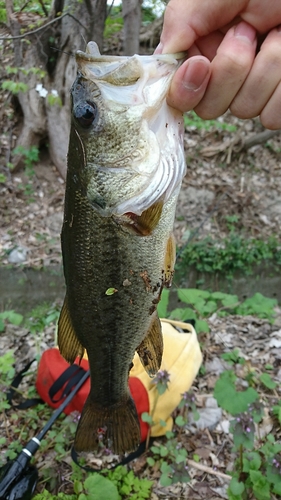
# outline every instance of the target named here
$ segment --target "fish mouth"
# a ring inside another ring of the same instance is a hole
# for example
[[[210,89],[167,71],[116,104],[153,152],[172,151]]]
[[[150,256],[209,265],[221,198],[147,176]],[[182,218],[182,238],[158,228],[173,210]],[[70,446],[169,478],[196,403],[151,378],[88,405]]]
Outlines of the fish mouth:
[[[135,83],[143,74],[143,65],[147,65],[150,64],[155,67],[156,62],[158,74],[160,68],[165,65],[178,66],[179,62],[183,62],[187,56],[187,52],[181,52],[173,54],[147,55],[140,56],[136,54],[133,56],[123,56],[101,55],[98,46],[95,42],[92,41],[87,44],[86,52],[79,50],[76,53],[76,60],[78,67],[83,73],[85,71],[86,65],[90,70],[93,77],[107,81],[114,79],[114,84],[121,85],[126,85]]]

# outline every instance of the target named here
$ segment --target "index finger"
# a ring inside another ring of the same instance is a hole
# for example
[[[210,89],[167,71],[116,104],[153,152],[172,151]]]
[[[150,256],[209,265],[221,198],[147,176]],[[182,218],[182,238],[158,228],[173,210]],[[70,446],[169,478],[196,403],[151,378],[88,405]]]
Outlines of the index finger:
[[[208,35],[213,31],[221,28],[231,22],[247,5],[249,0],[219,0],[187,0],[170,0],[165,11],[163,29],[160,40],[160,50],[164,53],[174,53],[186,50],[199,38]]]

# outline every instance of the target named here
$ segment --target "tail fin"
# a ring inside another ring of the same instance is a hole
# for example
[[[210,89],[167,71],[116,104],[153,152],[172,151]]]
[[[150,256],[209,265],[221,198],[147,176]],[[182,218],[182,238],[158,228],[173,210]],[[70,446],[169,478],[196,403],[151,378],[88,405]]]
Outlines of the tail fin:
[[[99,442],[99,435],[103,436],[102,442],[115,453],[120,454],[127,452],[134,451],[140,443],[140,428],[136,408],[132,399],[128,394],[128,398],[113,406],[109,407],[105,407],[97,406],[91,399],[91,393],[85,403],[77,429],[75,438],[74,447],[77,452],[84,451],[93,451],[98,448]]]

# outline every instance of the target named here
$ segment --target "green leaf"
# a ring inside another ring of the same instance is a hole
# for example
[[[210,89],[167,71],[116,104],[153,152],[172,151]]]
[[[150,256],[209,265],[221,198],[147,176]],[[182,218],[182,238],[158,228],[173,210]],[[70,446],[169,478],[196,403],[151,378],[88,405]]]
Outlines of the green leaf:
[[[1,313],[0,312],[0,317],[5,320],[5,319],[9,321],[10,323],[15,325],[18,326],[20,325],[23,319],[23,316],[20,314],[14,312],[14,310],[8,310],[10,311],[5,311]]]
[[[238,481],[237,478],[233,477],[230,482],[229,487],[231,491],[234,495],[240,495],[244,492],[245,488],[244,483]]]
[[[276,494],[281,496],[281,487],[280,474],[279,476],[279,483],[274,485],[273,488],[273,493],[277,493]]]
[[[226,307],[231,306],[239,302],[238,296],[236,295],[226,294],[226,295],[222,300],[222,305]]]
[[[108,479],[100,475],[101,474],[94,473],[87,478],[84,483],[84,487],[88,490],[88,497],[87,495],[88,500],[100,500],[101,498],[105,498],[108,500],[119,500],[119,496],[118,491],[115,485]]]
[[[281,485],[280,474],[275,467],[274,468],[272,464],[267,464],[266,476],[268,481],[273,484],[275,488],[275,493],[281,494]],[[276,490],[280,489],[277,492]]]
[[[147,462],[149,466],[154,466],[155,464],[155,460],[151,457],[147,457]]]
[[[257,400],[259,396],[257,392],[252,388],[248,388],[244,391],[237,391],[235,387],[235,383],[236,377],[232,370],[227,370],[221,374],[215,385],[214,392],[214,396],[217,401],[219,406],[233,415],[245,412],[250,404]]]
[[[269,389],[273,390],[274,389],[277,387],[277,383],[276,382],[272,380],[271,376],[267,373],[262,373],[260,376],[260,380],[263,384],[263,385]]]
[[[110,296],[116,293],[118,290],[112,287],[110,288],[108,288],[105,292],[106,295]]]
[[[119,491],[123,497],[123,495],[129,496],[128,495],[130,494],[131,490],[132,489],[130,485],[123,484],[121,487],[120,489],[119,487]]]
[[[217,300],[221,300],[226,299],[229,295],[225,293],[217,291],[218,292],[213,292],[212,295],[212,299]]]
[[[82,492],[83,490],[83,486],[81,481],[77,480],[75,480],[74,483],[73,488],[75,493],[78,494]]]
[[[240,423],[242,422],[236,422],[238,421],[234,420],[230,422],[230,427],[231,431],[233,434],[233,439],[235,446],[237,450],[242,446],[250,450],[253,449],[254,445],[254,432],[255,428],[253,422],[249,423],[249,427],[250,431],[249,432],[245,431],[244,426]]]
[[[196,310],[201,315],[205,314],[204,313],[204,309],[206,304],[206,301],[201,297],[197,297],[196,300],[194,300],[193,304],[192,304]]]
[[[180,427],[184,426],[185,424],[186,426],[186,419],[182,418],[184,417],[180,415],[178,415],[175,420],[176,425],[178,425]]]
[[[208,333],[210,330],[209,326],[207,322],[208,321],[202,320],[196,320],[196,329],[197,333],[199,333],[203,332]]]
[[[165,435],[166,435],[167,439],[172,439],[175,435],[173,431],[167,431]]]
[[[160,478],[160,482],[161,486],[165,487],[166,486],[170,486],[173,482],[171,478],[166,474],[162,474]]]
[[[267,318],[272,318],[274,311],[273,309],[277,303],[278,300],[265,297],[261,293],[256,293],[251,297],[245,300],[237,309],[237,314],[251,314],[255,315],[255,313],[258,317]]]
[[[211,300],[210,300],[207,302],[199,309],[201,314],[205,316],[209,316],[218,309],[218,306],[216,302]],[[195,307],[197,308],[196,305]]]
[[[241,359],[239,354],[239,350],[237,348],[230,352],[224,353],[221,355],[222,359],[223,359],[231,364],[235,363],[239,363]],[[243,357],[242,359],[244,359]]]
[[[26,92],[28,89],[28,85],[22,82],[15,82],[11,80],[6,80],[2,82],[2,88],[3,90],[7,90],[14,94],[18,94],[20,92]]]
[[[156,385],[158,393],[160,394],[158,395],[163,395],[166,391],[168,387],[167,388],[167,383],[165,382],[166,383],[157,382],[157,385]]]
[[[167,448],[165,446],[161,446],[160,449],[160,456],[162,457],[166,457],[168,454],[169,453]]]
[[[273,408],[273,412],[277,417],[280,424],[281,424],[281,406],[274,406]]]
[[[167,318],[168,316],[167,310],[169,301],[170,290],[164,288],[162,291],[161,298],[160,302],[158,303],[157,310],[158,314],[160,318]]]
[[[250,470],[249,474],[253,484],[253,491],[255,496],[257,500],[270,500],[270,485],[266,478],[260,471]]]
[[[164,461],[161,465],[160,469],[162,473],[169,474],[173,472],[172,467]]]
[[[200,298],[204,299],[208,299],[210,296],[210,292],[202,290],[194,289],[178,289],[177,292],[179,300],[185,303],[190,304],[194,304],[199,301],[197,300]]]
[[[172,484],[173,482],[172,478],[169,475],[173,473],[173,471],[170,465],[169,465],[165,462],[164,461],[161,465],[160,469],[162,473],[160,478],[160,482],[161,486],[168,486]]]
[[[174,319],[176,319],[180,321],[184,321],[192,319],[195,319],[196,321],[196,314],[194,310],[190,308],[177,308],[173,310],[170,315],[169,318]]]
[[[251,470],[259,470],[259,469],[261,465],[261,458],[260,453],[252,451],[254,452],[250,452],[243,455],[243,472],[248,472]]]
[[[154,454],[159,455],[160,455],[160,447],[158,446],[151,446],[151,450]]]
[[[143,412],[141,415],[141,417],[142,421],[148,423],[150,426],[153,425],[153,419],[151,415],[147,412]]]
[[[187,456],[187,451],[183,448],[179,450],[176,456],[176,460],[175,460],[177,464],[181,463],[186,462]]]

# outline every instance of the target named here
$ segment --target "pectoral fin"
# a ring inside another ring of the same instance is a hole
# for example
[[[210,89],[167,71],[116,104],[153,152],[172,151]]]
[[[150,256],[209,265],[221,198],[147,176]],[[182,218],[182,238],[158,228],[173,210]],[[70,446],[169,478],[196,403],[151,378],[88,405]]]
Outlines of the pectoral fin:
[[[141,215],[137,215],[133,213],[126,213],[125,216],[130,219],[129,223],[125,224],[128,228],[132,230],[136,233],[141,236],[149,236],[156,227],[160,219],[162,213],[163,205],[163,201],[157,201],[150,207],[146,210],[143,211]]]
[[[61,311],[58,323],[58,344],[61,355],[70,363],[72,364],[75,360],[77,356],[83,357],[84,352],[84,348],[79,341],[74,330],[69,313],[67,301],[67,297],[65,297],[64,303]]]
[[[151,377],[155,375],[160,368],[162,359],[163,349],[163,339],[162,335],[161,324],[157,312],[155,312],[152,317],[152,320],[148,331],[146,336],[137,349],[137,352],[144,367],[147,372]]]

